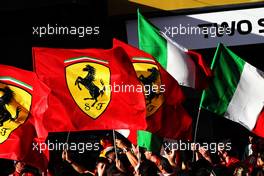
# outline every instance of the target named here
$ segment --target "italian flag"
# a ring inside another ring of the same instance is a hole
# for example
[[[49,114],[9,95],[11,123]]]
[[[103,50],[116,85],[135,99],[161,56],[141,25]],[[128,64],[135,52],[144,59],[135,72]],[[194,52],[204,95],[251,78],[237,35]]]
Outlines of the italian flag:
[[[214,77],[209,87],[203,91],[200,107],[210,111],[233,121],[239,123],[245,127],[249,130],[260,136],[264,137],[264,115],[263,111],[264,99],[264,73],[246,62],[222,44],[219,44],[216,51],[211,67],[213,71]]]
[[[152,133],[147,131],[142,130],[138,130],[137,133],[137,145],[140,147],[144,148],[148,151],[150,151],[156,154],[159,154],[162,147],[163,139],[164,138],[159,137]]]
[[[201,89],[207,86],[208,78],[212,75],[209,67],[207,67],[205,62],[200,54],[193,51],[188,50],[175,42],[174,42],[163,33],[146,19],[145,19],[138,10],[138,26],[139,48],[142,50],[154,56],[161,65],[177,80],[180,85],[197,89]]]

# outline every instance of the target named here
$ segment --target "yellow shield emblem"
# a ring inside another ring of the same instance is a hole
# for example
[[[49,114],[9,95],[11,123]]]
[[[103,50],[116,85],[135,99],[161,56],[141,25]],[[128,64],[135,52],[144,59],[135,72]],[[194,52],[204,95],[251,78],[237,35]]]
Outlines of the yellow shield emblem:
[[[164,97],[162,89],[162,85],[161,78],[157,65],[150,63],[133,63],[134,68],[136,72],[138,78],[144,87],[144,90],[146,102],[147,117],[150,116],[156,112],[163,103],[164,101]]]
[[[30,93],[20,87],[15,86],[13,85],[9,85],[4,83],[0,83],[0,144],[7,140],[11,133],[26,121],[28,117],[31,105],[32,99],[32,97]]]
[[[95,119],[99,117],[105,110],[110,102],[111,96],[111,92],[108,88],[110,87],[110,69],[103,64],[93,62],[89,62],[80,62],[71,64],[66,67],[66,75],[67,85],[70,92],[74,100],[81,110],[92,118]],[[71,62],[71,60],[67,60],[66,62]]]

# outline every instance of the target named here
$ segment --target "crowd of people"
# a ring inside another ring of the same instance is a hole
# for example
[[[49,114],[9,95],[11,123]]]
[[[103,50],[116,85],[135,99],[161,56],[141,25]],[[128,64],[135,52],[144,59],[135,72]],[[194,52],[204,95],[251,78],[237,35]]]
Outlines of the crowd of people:
[[[190,151],[166,150],[162,150],[158,152],[151,151],[141,147],[135,146],[124,138],[116,138],[115,141],[108,139],[101,139],[102,150],[97,158],[94,169],[88,169],[73,159],[71,151],[64,150],[61,154],[62,160],[77,173],[81,175],[110,176],[191,176],[264,176],[264,140],[256,137],[249,137],[249,143],[246,148],[243,157],[236,156],[232,150],[228,150],[224,148],[220,149],[215,153],[213,153],[203,147],[196,150]],[[28,166],[21,161],[16,161],[14,164],[14,169],[12,174],[4,175],[2,176],[38,176],[42,175],[38,170]]]
[[[165,150],[162,155],[158,152],[150,151],[139,147],[135,147],[124,140],[120,139],[115,139],[116,148],[111,145],[106,147],[101,153],[97,160],[95,170],[88,170],[77,163],[72,159],[68,151],[63,151],[62,155],[62,159],[66,161],[76,171],[81,174],[101,176],[111,176],[115,175],[124,176],[155,176],[159,175],[168,176],[264,176],[264,143],[263,139],[254,139],[250,136],[249,144],[246,148],[243,159],[240,159],[236,156],[234,156],[232,150],[221,149],[214,155],[209,151],[202,147],[194,151],[187,151]],[[195,153],[194,161],[192,159],[193,153]]]
[[[0,176],[41,176],[43,175],[40,170],[36,168],[26,164],[25,162],[21,161],[17,161],[2,159],[0,159]]]

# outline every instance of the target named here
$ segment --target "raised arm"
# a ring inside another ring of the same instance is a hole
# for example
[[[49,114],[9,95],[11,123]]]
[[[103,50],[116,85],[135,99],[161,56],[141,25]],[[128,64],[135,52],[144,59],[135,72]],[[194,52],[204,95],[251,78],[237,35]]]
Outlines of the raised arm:
[[[70,164],[74,170],[81,174],[85,174],[88,173],[94,175],[95,175],[94,173],[88,170],[82,166],[75,162],[71,159],[68,151],[66,150],[65,149],[62,153],[62,159]]]

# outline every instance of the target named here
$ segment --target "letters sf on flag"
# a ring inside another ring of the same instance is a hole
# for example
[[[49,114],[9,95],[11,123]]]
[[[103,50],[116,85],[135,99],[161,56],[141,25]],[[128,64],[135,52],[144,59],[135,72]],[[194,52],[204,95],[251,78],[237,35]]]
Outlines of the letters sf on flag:
[[[113,91],[114,85],[131,85],[136,87],[141,84],[138,79],[131,63],[127,55],[121,48],[115,48],[107,50],[97,49],[61,49],[33,48],[33,55],[35,66],[35,70],[39,78],[51,88],[50,102],[50,107],[47,113],[47,119],[44,125],[50,131],[80,130],[121,129],[133,128],[138,129],[144,129],[146,126],[145,118],[146,114],[146,106],[143,92],[129,91]]]
[[[93,58],[85,57],[76,58],[70,59],[64,61],[66,72],[66,79],[68,88],[72,96],[76,103],[81,109],[81,110],[92,118],[95,119],[102,114],[109,104],[111,97],[111,90],[109,89],[110,83],[110,69],[108,68],[109,62]]]

